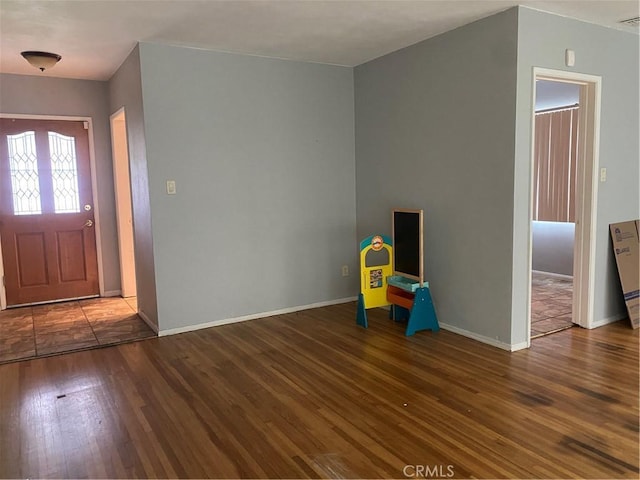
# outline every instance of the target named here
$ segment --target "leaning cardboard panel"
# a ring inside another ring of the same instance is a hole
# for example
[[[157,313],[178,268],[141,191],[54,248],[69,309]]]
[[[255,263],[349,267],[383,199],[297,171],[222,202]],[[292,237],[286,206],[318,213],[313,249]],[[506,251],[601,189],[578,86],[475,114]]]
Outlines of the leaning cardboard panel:
[[[626,305],[631,324],[634,329],[640,327],[640,245],[639,234],[640,220],[617,223],[610,225],[610,229],[618,271]]]

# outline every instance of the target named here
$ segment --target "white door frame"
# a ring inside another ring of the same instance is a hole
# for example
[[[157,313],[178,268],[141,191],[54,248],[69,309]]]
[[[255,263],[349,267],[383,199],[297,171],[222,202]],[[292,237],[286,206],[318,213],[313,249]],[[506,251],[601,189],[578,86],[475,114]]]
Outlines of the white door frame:
[[[115,200],[120,264],[121,292],[122,297],[129,297],[136,296],[135,254],[133,228],[131,188],[128,143],[126,128],[126,113],[123,106],[110,116],[111,137]],[[120,121],[124,122],[123,138],[116,134],[117,128],[115,124]]]
[[[530,165],[533,165],[535,152],[535,124],[536,80],[548,80],[581,85],[579,104],[578,162],[575,201],[576,214],[574,250],[572,320],[583,328],[593,329],[593,310],[594,298],[597,204],[599,153],[601,94],[602,77],[574,72],[534,67],[532,78],[532,108],[530,158]],[[527,345],[531,345],[531,286],[532,252],[533,184],[533,173],[530,177],[528,274],[527,311]]]
[[[100,229],[100,223],[97,181],[94,138],[92,121],[92,117],[74,116],[42,115],[0,113],[0,118],[10,118],[40,120],[81,121],[86,122],[88,127],[89,154],[90,160],[92,192],[93,200],[94,220],[98,274],[99,293],[101,297],[105,296],[101,238]],[[0,310],[7,309],[6,292],[4,282],[0,282]],[[0,242],[0,277],[4,278],[4,270],[2,262],[2,246]]]

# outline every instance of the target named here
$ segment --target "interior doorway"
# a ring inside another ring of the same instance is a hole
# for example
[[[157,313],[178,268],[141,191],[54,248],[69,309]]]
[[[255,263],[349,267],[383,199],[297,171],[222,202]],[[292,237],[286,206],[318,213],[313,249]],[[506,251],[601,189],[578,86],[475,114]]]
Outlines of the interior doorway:
[[[529,256],[529,339],[549,333],[557,332],[574,325],[590,328],[593,321],[593,300],[596,210],[600,95],[600,77],[569,72],[535,68],[534,73],[534,95],[531,138],[532,180],[530,218],[531,238]],[[565,93],[558,105],[542,104],[546,96],[545,88]]]
[[[577,169],[577,151],[580,85],[572,83],[538,79],[535,84],[536,96],[534,133],[532,221],[531,337],[535,338],[564,330],[572,327],[573,269],[575,227],[575,201]]]
[[[116,205],[118,240],[120,256],[121,290],[122,297],[133,297],[137,296],[135,265],[134,231],[129,160],[125,111],[123,107],[110,117],[112,140],[113,168],[114,172],[114,185]]]

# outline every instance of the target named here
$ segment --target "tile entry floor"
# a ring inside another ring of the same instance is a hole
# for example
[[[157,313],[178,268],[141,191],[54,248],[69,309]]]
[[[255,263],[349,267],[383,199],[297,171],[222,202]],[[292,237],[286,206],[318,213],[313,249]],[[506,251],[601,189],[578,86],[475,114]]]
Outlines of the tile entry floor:
[[[43,305],[22,307],[0,311],[0,363],[44,356],[65,352],[121,343],[156,336],[149,326],[136,314],[137,309],[136,298],[98,298]]]
[[[572,327],[572,308],[573,280],[554,277],[537,272],[533,272],[532,277],[531,333],[531,337],[534,338],[566,329]]]

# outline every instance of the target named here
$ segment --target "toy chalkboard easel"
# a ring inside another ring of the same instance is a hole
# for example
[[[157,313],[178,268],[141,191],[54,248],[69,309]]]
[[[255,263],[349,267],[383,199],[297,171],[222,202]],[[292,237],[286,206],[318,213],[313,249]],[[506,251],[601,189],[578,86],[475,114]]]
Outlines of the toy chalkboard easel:
[[[357,315],[357,324],[368,328],[366,309],[390,305],[390,317],[397,321],[407,320],[405,335],[409,336],[420,330],[439,331],[439,326],[428,284],[423,278],[423,210],[406,210],[394,209],[392,213],[393,241],[383,235],[376,235],[365,238],[360,244],[361,282],[361,292],[358,298]],[[389,254],[374,264],[367,258],[371,251],[381,251],[385,249]]]

